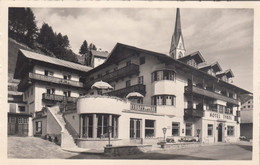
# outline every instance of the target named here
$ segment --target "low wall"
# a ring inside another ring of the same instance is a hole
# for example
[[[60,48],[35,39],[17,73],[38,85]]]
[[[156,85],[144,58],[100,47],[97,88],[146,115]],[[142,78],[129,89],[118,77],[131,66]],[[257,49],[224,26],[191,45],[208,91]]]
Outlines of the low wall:
[[[152,145],[135,145],[131,146],[121,146],[109,147],[105,147],[104,150],[104,154],[110,156],[117,156],[130,155],[142,153],[149,151],[151,151],[152,147]]]
[[[165,149],[176,149],[191,148],[200,147],[201,145],[201,143],[195,142],[185,142],[181,143],[166,143],[164,146]]]
[[[109,143],[108,140],[109,139],[86,139],[82,138],[84,139],[76,139],[76,144],[81,148],[87,148],[101,150],[99,149],[104,149],[105,146]],[[120,139],[111,139],[110,144],[112,144],[114,146],[122,145],[122,140]]]

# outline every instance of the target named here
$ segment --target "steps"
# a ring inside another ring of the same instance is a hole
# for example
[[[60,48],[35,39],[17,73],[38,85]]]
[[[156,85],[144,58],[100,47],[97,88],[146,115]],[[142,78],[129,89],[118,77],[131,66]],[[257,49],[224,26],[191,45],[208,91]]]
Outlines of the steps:
[[[53,106],[55,107],[48,108],[51,113],[58,123],[60,124],[61,128],[61,147],[64,149],[68,149],[77,148],[79,147],[75,144],[74,139],[70,134],[66,128],[65,127],[66,123],[63,117],[61,111],[60,113],[60,109],[59,106]]]

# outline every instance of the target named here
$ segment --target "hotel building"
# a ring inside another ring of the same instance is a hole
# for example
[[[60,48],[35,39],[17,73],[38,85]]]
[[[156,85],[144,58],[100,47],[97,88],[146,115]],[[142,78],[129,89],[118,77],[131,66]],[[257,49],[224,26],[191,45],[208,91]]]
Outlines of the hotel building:
[[[233,142],[238,140],[240,135],[240,95],[249,92],[230,83],[230,79],[235,76],[231,70],[222,70],[218,62],[207,64],[199,51],[187,55],[182,34],[179,8],[177,10],[175,28],[172,39],[169,55],[150,51],[128,45],[117,43],[104,63],[92,69],[92,68],[64,61],[22,50],[19,52],[15,74],[15,78],[22,79],[18,89],[24,93],[24,99],[27,103],[29,111],[34,116],[34,135],[54,137],[64,146],[69,146],[64,143],[73,138],[78,147],[95,148],[106,146],[109,135],[113,145],[140,144],[155,144],[165,136],[175,142],[192,140],[205,143],[224,142]],[[102,80],[108,83],[114,88],[110,91],[102,91],[102,96],[97,90],[90,88],[94,83]],[[125,99],[130,92],[138,92],[145,97],[133,99]],[[60,101],[59,107],[53,106]],[[65,104],[70,102],[75,104]]]

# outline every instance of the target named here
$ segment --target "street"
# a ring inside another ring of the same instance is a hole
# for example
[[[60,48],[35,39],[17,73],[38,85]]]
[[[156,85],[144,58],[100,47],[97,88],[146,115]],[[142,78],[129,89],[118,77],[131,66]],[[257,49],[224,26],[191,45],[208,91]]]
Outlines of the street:
[[[181,149],[175,150],[171,149],[163,150],[155,150],[140,154],[136,155],[130,155],[118,157],[109,157],[101,153],[76,153],[64,151],[58,146],[48,141],[39,138],[31,137],[8,137],[8,157],[11,158],[47,159],[103,159],[148,159],[161,160],[159,159],[168,160],[224,160],[252,160],[252,143],[248,142],[241,142],[234,144],[223,143],[211,145],[206,145],[201,147]]]

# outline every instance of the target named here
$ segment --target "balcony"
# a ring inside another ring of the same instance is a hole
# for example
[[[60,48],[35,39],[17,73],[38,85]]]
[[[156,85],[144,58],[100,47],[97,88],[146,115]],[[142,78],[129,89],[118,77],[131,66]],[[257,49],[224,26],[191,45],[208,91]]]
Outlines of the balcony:
[[[123,98],[128,94],[131,92],[138,92],[142,94],[143,95],[145,95],[146,91],[146,86],[142,84],[138,84],[136,85],[135,85],[124,88],[117,90],[111,91],[113,92],[111,92],[106,93],[111,96],[116,96],[122,98]]]
[[[184,116],[187,117],[200,117],[198,118],[203,117],[203,113],[204,115],[203,110],[198,110],[190,108],[186,109],[184,109]]]
[[[83,87],[83,83],[81,82],[71,80],[67,80],[60,78],[53,77],[51,76],[47,76],[39,74],[33,73],[29,73],[29,75],[28,75],[22,80],[18,86],[18,90],[22,90],[26,88],[30,83],[32,81],[42,81],[46,82],[59,84],[64,85],[72,86],[77,87]]]
[[[63,102],[61,101],[72,102],[76,102],[77,97],[76,99],[76,97],[71,97],[59,95],[51,94],[43,93],[42,95],[42,99],[48,101]]]
[[[216,93],[212,91],[207,90],[199,87],[193,86],[186,86],[185,89],[185,93],[193,93],[204,96],[215,99],[225,101],[233,104],[238,105],[238,100],[232,98]]]
[[[141,104],[131,103],[130,108],[130,110],[143,112],[152,113],[156,113],[156,106],[150,105],[145,105]]]
[[[129,64],[131,65],[128,65],[122,68],[109,73],[104,75],[104,76],[97,78],[93,80],[88,81],[85,85],[85,87],[90,88],[91,86],[92,85],[96,82],[101,80],[106,82],[110,82],[119,80],[120,79],[131,75],[138,74],[139,72],[139,65],[133,64]]]

